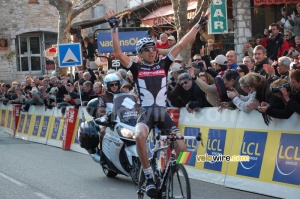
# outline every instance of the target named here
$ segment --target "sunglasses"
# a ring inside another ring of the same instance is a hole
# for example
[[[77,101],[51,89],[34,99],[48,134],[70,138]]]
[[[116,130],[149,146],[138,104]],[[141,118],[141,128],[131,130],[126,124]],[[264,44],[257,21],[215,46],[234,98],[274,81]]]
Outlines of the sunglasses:
[[[117,83],[112,84],[108,85],[111,87],[118,86],[120,84]]]
[[[173,62],[178,63],[182,63],[182,61],[176,60]]]
[[[189,81],[185,81],[181,83],[181,86],[183,86],[187,84],[188,84]]]
[[[152,51],[156,51],[156,47],[144,47],[144,49],[143,47],[141,51],[148,52]]]
[[[191,61],[201,61],[201,59],[194,59]]]

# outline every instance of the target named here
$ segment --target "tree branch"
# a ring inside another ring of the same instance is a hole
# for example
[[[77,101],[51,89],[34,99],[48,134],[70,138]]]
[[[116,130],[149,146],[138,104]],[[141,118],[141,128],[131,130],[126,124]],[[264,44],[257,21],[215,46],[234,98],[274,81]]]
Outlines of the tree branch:
[[[100,0],[84,0],[81,4],[75,7],[71,13],[71,18],[73,19],[78,15],[84,11],[88,9],[96,4],[100,2]]]

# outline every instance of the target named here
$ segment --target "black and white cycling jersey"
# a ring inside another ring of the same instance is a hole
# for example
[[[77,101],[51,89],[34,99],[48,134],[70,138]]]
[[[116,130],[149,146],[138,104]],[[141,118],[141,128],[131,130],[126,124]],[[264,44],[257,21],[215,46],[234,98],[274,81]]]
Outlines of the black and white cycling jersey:
[[[150,65],[142,64],[131,61],[129,65],[129,69],[132,73],[135,84],[136,89],[138,93],[142,107],[155,106],[166,107],[166,99],[167,79],[168,71],[174,59],[172,55],[168,54],[167,56],[162,59],[157,63]]]

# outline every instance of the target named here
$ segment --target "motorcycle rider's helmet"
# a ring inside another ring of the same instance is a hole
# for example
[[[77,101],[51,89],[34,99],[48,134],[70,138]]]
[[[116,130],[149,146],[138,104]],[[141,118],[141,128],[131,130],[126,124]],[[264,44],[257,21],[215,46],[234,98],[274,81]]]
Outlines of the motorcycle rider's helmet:
[[[118,76],[115,74],[109,74],[105,76],[104,81],[105,86],[107,90],[111,92],[110,86],[108,85],[112,82],[116,82],[117,80],[118,84],[118,90],[120,89],[121,83],[120,85],[120,80],[119,76]]]
[[[93,117],[94,118],[96,118],[97,109],[99,101],[98,98],[93,98],[95,99],[90,100],[87,105],[86,108],[87,111],[89,115]]]
[[[152,47],[154,46],[155,48],[156,44],[154,40],[154,39],[147,37],[145,37],[141,39],[137,42],[136,47],[136,51],[137,53],[141,53],[141,49],[144,47]]]

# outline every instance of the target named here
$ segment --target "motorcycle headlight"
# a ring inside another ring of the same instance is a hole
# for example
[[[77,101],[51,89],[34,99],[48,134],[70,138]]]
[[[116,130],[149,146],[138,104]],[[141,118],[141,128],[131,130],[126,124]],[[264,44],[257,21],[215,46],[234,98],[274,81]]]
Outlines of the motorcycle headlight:
[[[126,128],[122,128],[118,130],[119,134],[124,137],[127,138],[135,139],[133,138],[135,138],[135,134],[130,130]]]

